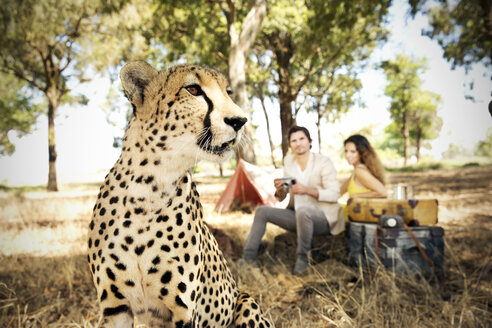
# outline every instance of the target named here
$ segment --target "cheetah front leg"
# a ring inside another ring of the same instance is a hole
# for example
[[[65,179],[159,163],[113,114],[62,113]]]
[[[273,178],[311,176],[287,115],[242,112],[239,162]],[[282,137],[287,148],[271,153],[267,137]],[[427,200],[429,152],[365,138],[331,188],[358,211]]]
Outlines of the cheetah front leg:
[[[231,327],[239,328],[240,327],[262,328],[263,327],[275,327],[265,316],[258,305],[253,298],[246,293],[240,293],[236,305],[234,315],[234,322]]]

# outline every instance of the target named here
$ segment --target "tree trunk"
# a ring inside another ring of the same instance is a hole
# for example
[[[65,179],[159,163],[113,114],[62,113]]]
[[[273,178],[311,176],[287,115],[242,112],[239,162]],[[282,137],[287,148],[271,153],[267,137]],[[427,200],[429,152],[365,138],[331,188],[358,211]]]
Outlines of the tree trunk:
[[[248,162],[255,163],[256,161],[254,150],[253,137],[251,121],[251,111],[247,94],[245,68],[246,58],[244,53],[237,47],[231,49],[229,57],[229,77],[232,90],[234,90],[233,97],[234,102],[246,112],[248,117],[248,122],[245,127],[243,139],[238,150],[238,156]]]
[[[53,95],[48,92],[47,95],[49,103],[48,114],[48,140],[49,162],[49,167],[48,180],[47,191],[58,191],[57,179],[56,168],[56,164],[57,154],[55,146],[55,129],[54,120],[56,112],[58,105],[58,101],[55,95]]]
[[[282,141],[282,149],[283,157],[285,157],[289,149],[288,131],[294,124],[295,126],[295,121],[292,116],[292,109],[290,100],[282,99],[283,97],[279,94],[280,112],[281,125]]]
[[[231,1],[228,13],[228,29],[230,40],[230,49],[228,61],[229,77],[231,87],[234,92],[233,100],[248,114],[249,119],[245,129],[245,141],[239,149],[239,157],[251,163],[255,163],[256,161],[254,150],[252,126],[251,123],[251,111],[247,94],[245,66],[247,57],[252,47],[261,27],[262,22],[266,14],[267,0],[256,0],[243,22],[239,36],[236,32],[234,22],[235,19],[234,14],[235,10]]]
[[[420,152],[422,136],[422,129],[419,124],[417,127],[416,145],[416,152],[417,164],[420,160]]]
[[[219,169],[220,177],[223,177],[224,176],[223,169],[223,164],[221,163],[217,164],[219,165]]]
[[[266,122],[266,126],[269,143],[271,151],[271,157],[272,163],[275,168],[280,168],[275,159],[274,152],[275,147],[272,140],[271,135],[269,120],[266,108],[264,101],[264,96],[260,85],[257,90],[257,94],[260,100],[265,117]]]
[[[408,125],[407,118],[408,114],[406,110],[404,110],[402,120],[402,132],[404,139],[404,148],[403,152],[404,158],[404,166],[407,166],[408,155],[409,143],[410,142]]]
[[[269,36],[270,47],[276,51],[274,51],[278,67],[278,79],[277,83],[278,91],[278,98],[280,109],[281,128],[282,138],[282,149],[283,157],[286,156],[289,148],[288,131],[295,123],[292,113],[292,102],[295,98],[294,93],[291,85],[289,72],[290,60],[293,54],[292,49],[292,45],[289,38],[284,38],[279,35],[279,31]]]
[[[317,125],[317,132],[318,138],[319,152],[321,155],[321,132],[320,128],[321,120],[321,116],[320,101],[319,101],[316,106],[317,118],[316,127]]]

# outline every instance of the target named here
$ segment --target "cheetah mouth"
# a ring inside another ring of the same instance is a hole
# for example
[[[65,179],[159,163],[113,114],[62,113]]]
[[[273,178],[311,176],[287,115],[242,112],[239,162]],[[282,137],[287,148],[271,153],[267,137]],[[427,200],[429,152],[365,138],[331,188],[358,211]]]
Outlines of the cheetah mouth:
[[[201,148],[204,150],[210,153],[217,154],[221,154],[228,151],[232,150],[233,147],[235,142],[235,138],[218,146],[207,145],[207,146]]]

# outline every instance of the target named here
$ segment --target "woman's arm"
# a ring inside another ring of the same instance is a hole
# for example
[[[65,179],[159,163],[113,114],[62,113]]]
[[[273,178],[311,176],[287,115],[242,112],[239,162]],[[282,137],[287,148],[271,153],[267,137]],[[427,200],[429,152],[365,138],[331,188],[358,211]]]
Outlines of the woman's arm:
[[[353,198],[387,198],[387,191],[383,184],[379,180],[373,176],[367,168],[357,167],[354,171],[355,180],[359,185],[363,187],[371,190],[371,192],[364,193],[360,193],[352,195]]]

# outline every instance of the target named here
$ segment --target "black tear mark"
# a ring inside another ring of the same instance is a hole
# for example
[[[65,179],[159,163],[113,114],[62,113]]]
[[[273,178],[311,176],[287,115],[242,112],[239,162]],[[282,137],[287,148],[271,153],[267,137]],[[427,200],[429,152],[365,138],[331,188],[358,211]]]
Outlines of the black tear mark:
[[[204,119],[203,124],[204,124],[203,128],[206,133],[201,136],[197,141],[197,145],[202,149],[206,149],[206,143],[207,140],[211,140],[213,139],[213,135],[211,131],[211,122],[210,115],[214,108],[212,102],[204,92],[202,95],[206,102],[208,107],[207,113]]]

